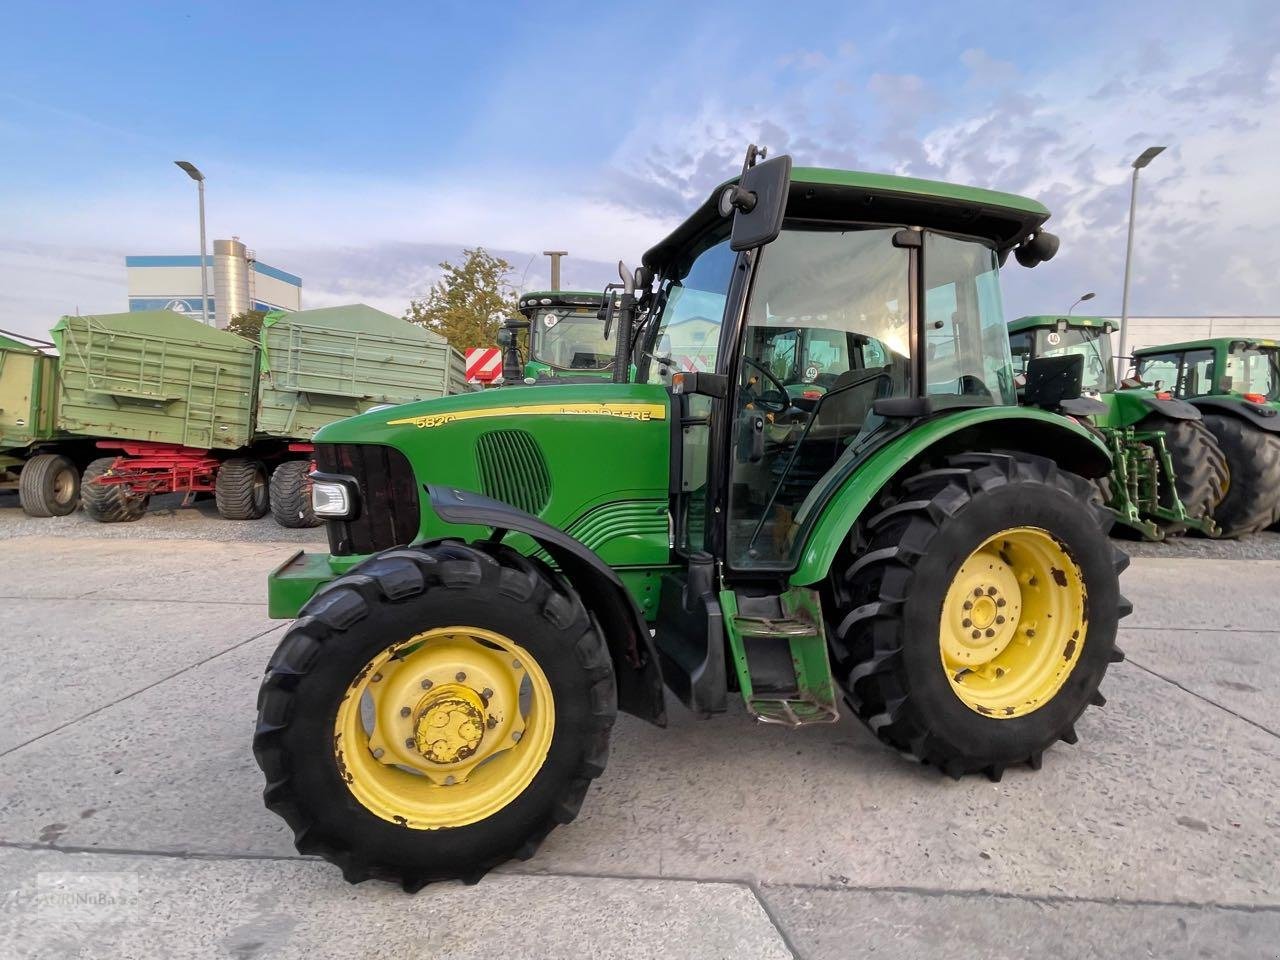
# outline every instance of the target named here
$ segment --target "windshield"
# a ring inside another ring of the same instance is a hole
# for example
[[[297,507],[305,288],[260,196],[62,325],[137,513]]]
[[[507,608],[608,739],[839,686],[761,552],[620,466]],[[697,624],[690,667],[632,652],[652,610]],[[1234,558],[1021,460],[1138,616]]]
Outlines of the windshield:
[[[711,371],[715,369],[724,309],[736,254],[729,248],[728,227],[731,221],[726,221],[705,236],[677,261],[664,270],[656,296],[655,307],[645,322],[648,329],[637,340],[637,344],[653,344],[648,348],[659,362],[649,363],[648,358],[638,354],[635,360],[637,368],[647,372],[647,382],[664,384],[672,370]]]
[[[1110,335],[1100,328],[1069,328],[1065,330],[1036,330],[1034,357],[1047,357],[1080,355],[1084,358],[1082,388],[1083,392],[1098,394],[1113,391],[1113,367]]]
[[[1267,400],[1280,400],[1280,350],[1268,347],[1241,348],[1237,347],[1229,354],[1226,373],[1230,380],[1229,390],[1239,394],[1251,393],[1263,395]]]
[[[533,328],[536,332],[533,353],[535,359],[561,369],[572,370],[589,370],[606,368],[613,363],[613,348],[603,335],[603,325],[596,310],[562,307],[538,309],[533,318]]]

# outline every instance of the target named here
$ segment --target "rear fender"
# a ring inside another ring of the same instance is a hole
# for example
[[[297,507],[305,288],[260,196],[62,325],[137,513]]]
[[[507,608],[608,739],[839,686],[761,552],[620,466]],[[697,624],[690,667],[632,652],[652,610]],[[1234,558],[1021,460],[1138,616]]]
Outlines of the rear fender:
[[[597,554],[579,541],[534,516],[509,505],[477,493],[446,486],[425,485],[433,511],[447,524],[492,527],[498,540],[503,531],[519,531],[536,541],[550,556],[603,627],[617,679],[619,709],[659,725],[666,725],[663,683],[657,657],[646,622],[620,578]]]
[[[1280,433],[1280,410],[1269,404],[1256,404],[1239,397],[1225,396],[1207,396],[1192,399],[1188,402],[1202,413],[1217,413],[1235,416],[1245,420],[1262,430],[1272,433]]]
[[[854,459],[842,470],[843,476],[832,477],[833,486],[813,503],[805,503],[796,519],[804,524],[808,513],[816,513],[800,553],[798,566],[789,579],[796,587],[820,583],[827,575],[832,562],[859,518],[900,475],[914,470],[923,459],[938,459],[958,453],[994,451],[1023,452],[1055,461],[1061,468],[1088,478],[1102,477],[1111,471],[1110,453],[1100,438],[1074,419],[1033,408],[989,407],[952,412],[922,423],[870,453],[861,460]]]

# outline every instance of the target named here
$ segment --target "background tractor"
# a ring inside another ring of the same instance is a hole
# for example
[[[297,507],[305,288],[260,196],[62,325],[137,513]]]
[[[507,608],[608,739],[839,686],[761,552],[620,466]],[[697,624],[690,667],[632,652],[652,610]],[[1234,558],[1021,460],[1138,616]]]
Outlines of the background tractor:
[[[503,350],[503,379],[509,383],[525,380],[562,382],[607,381],[612,377],[611,369],[614,361],[614,347],[607,336],[600,314],[602,295],[598,292],[568,291],[533,291],[519,298],[521,317],[508,320],[499,333],[498,341]],[[527,331],[527,357],[522,363],[518,341],[519,331]]]
[[[1216,338],[1146,348],[1134,352],[1137,377],[1197,407],[1229,463],[1230,485],[1213,516],[1225,536],[1239,536],[1261,530],[1280,521],[1280,345],[1274,341],[1243,338]]]
[[[1124,527],[1151,541],[1191,529],[1210,536],[1219,532],[1211,516],[1226,493],[1229,481],[1226,459],[1197,408],[1162,391],[1129,385],[1117,390],[1110,337],[1113,327],[1107,318],[1076,316],[1029,316],[1009,324],[1009,337],[1015,371],[1025,375],[1026,364],[1035,358],[1081,356],[1083,396],[1070,411],[1089,420],[1103,438],[1112,454],[1112,472],[1096,481],[1100,496]]]
[[[349,881],[388,878],[410,890],[446,877],[474,881],[505,859],[530,857],[550,830],[575,818],[593,779],[603,774],[617,710],[665,725],[668,691],[700,717],[726,711],[733,691],[759,721],[797,726],[836,721],[843,702],[886,746],[957,776],[976,771],[998,780],[1009,765],[1037,767],[1055,741],[1076,742],[1076,721],[1099,694],[1126,604],[1117,586],[1126,559],[1106,538],[1112,515],[1090,501],[1090,480],[1110,470],[1107,446],[1078,422],[1033,405],[1017,405],[997,269],[1008,252],[1030,267],[1056,251],[1041,204],[1013,195],[904,178],[792,166],[789,156],[761,162],[752,146],[740,177],[726,184],[620,277],[611,380],[447,397],[364,414],[323,428],[316,437],[315,512],[328,519],[329,554],[296,553],[268,578],[271,615],[295,619],[271,659],[260,692],[254,752],[266,778],[265,803],[292,826],[298,848],[338,863]],[[687,324],[715,328],[697,368],[679,370],[659,345]]]

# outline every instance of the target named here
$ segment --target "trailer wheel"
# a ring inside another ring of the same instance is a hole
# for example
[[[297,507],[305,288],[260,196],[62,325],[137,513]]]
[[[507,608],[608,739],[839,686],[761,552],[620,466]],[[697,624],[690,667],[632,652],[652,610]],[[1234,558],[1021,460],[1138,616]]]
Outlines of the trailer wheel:
[[[616,710],[616,680],[601,628],[563,577],[544,564],[500,545],[445,542],[419,548],[399,548],[374,556],[312,597],[272,655],[259,694],[254,753],[266,777],[265,804],[290,824],[298,850],[337,863],[350,883],[373,879],[395,881],[411,892],[430,882],[457,878],[473,883],[504,860],[530,858],[550,830],[575,819],[591,782],[605,767]]]
[[[1118,591],[1118,576],[1129,561],[1106,537],[1113,515],[1091,502],[1091,485],[1044,459],[1025,455],[971,454],[952,458],[945,468],[927,470],[905,480],[865,525],[843,568],[833,571],[834,647],[837,676],[855,713],[886,744],[955,776],[981,771],[997,781],[1007,766],[1024,762],[1038,769],[1043,752],[1057,741],[1076,743],[1075,723],[1088,705],[1104,703],[1098,688],[1109,664],[1124,658],[1115,645],[1117,622],[1131,608]]]
[[[247,459],[230,459],[221,464],[217,472],[215,482],[215,500],[219,515],[228,520],[250,520],[262,518],[269,511],[269,484],[265,467],[261,462]]]
[[[1257,428],[1241,418],[1232,415],[1205,412],[1204,424],[1212,432],[1225,456],[1229,471],[1229,484],[1225,494],[1212,515],[1220,527],[1222,537],[1234,538],[1263,530],[1280,519],[1280,438]]]
[[[96,521],[105,523],[137,521],[145,514],[150,497],[136,494],[125,484],[101,484],[94,482],[108,472],[117,459],[113,457],[95,459],[86,468],[82,477],[80,493],[85,513]]]
[[[1137,428],[1146,431],[1161,431],[1174,468],[1174,486],[1187,514],[1194,519],[1206,519],[1213,516],[1214,510],[1226,495],[1230,481],[1227,460],[1214,435],[1202,421],[1175,419],[1155,415],[1142,419]],[[1167,534],[1182,532],[1183,527],[1168,523],[1164,528]]]
[[[38,454],[24,462],[19,479],[19,496],[21,507],[27,515],[34,517],[48,517],[69,515],[77,508],[80,495],[80,475],[73,461],[60,454]]]
[[[280,526],[288,528],[305,528],[319,526],[324,522],[315,516],[311,498],[310,461],[285,461],[277,466],[272,474],[270,484],[270,509],[273,517]]]

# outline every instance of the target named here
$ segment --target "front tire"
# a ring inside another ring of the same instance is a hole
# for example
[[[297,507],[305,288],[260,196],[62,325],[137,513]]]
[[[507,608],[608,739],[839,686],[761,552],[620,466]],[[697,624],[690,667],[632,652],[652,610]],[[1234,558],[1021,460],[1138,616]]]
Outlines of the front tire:
[[[79,504],[81,478],[74,462],[60,454],[39,454],[30,458],[23,464],[19,479],[19,498],[22,509],[28,516],[37,517],[65,516],[71,514]]]
[[[1226,458],[1229,469],[1229,486],[1225,496],[1215,509],[1213,516],[1224,538],[1234,538],[1261,531],[1280,519],[1280,437],[1261,430],[1241,418],[1232,415],[1205,412],[1204,423],[1213,434]]]
[[[1047,460],[1023,455],[968,454],[908,478],[884,500],[884,508],[867,522],[831,585],[836,673],[852,708],[884,744],[956,776],[981,771],[998,780],[1007,766],[1025,762],[1038,769],[1043,752],[1057,741],[1076,742],[1074,724],[1088,705],[1103,703],[1098,687],[1109,664],[1124,658],[1115,645],[1117,622],[1130,609],[1118,590],[1118,576],[1129,561],[1106,537],[1112,514],[1090,501],[1091,485]]]
[[[373,557],[311,598],[274,653],[261,688],[254,752],[267,781],[263,799],[292,827],[299,852],[317,854],[340,866],[350,883],[375,878],[397,882],[410,892],[432,881],[460,878],[471,883],[508,858],[528,859],[552,828],[575,819],[591,780],[603,773],[617,707],[613,667],[600,628],[565,581],[545,565],[501,546],[476,547],[450,542],[427,547],[396,549]],[[517,706],[503,671],[513,671],[522,678]]]

